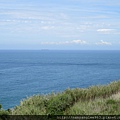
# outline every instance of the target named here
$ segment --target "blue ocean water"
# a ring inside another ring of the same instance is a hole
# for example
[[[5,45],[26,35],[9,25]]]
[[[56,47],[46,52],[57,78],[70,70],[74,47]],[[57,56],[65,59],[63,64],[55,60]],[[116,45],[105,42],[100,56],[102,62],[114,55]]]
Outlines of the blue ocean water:
[[[32,95],[37,94],[45,94],[53,92],[57,92],[65,90],[67,88],[77,88],[75,87],[85,88],[94,85],[100,85],[107,84],[115,80],[119,80],[120,78],[120,51],[59,51],[49,50],[43,51],[45,50],[33,51],[9,51],[5,50],[7,51],[0,51],[0,105],[1,103],[4,109],[12,108],[19,104],[21,100]]]

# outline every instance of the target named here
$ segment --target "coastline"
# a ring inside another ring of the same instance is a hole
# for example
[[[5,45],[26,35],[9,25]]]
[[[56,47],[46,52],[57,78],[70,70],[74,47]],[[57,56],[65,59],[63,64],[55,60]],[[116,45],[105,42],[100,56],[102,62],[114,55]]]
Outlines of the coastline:
[[[67,89],[61,93],[53,93],[45,95],[35,95],[28,98],[20,102],[20,105],[6,111],[3,111],[7,113],[5,114],[16,115],[49,115],[47,114],[54,115],[95,115],[112,115],[116,115],[120,114],[120,80],[116,81],[115,81],[107,85],[97,86],[92,86],[88,88],[83,88]],[[92,112],[90,112],[92,108],[94,108]],[[106,111],[104,110],[105,108],[106,110]]]

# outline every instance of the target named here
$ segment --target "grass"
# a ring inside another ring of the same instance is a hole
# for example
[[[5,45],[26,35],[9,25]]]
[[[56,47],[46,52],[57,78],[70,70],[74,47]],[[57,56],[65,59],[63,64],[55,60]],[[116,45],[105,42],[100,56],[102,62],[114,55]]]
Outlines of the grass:
[[[88,88],[84,89],[79,88],[71,89],[67,89],[61,93],[53,93],[46,95],[35,95],[24,100],[20,102],[20,105],[15,107],[15,108],[8,111],[10,115],[114,115],[120,115],[120,80],[118,81],[116,81],[104,86],[92,86]]]
[[[118,100],[113,99],[109,98],[104,99],[102,98],[98,98],[94,100],[84,101],[86,102],[80,101],[74,104],[75,105],[65,111],[64,114],[65,115],[120,115],[120,99]]]

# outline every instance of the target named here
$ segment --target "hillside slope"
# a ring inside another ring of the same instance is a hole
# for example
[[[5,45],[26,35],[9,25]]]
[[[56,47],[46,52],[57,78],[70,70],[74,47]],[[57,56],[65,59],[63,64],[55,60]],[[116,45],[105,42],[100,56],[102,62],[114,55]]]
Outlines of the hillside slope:
[[[12,115],[112,115],[120,115],[120,80],[111,83],[107,85],[101,86],[92,86],[88,88],[84,89],[80,88],[71,89],[67,89],[61,93],[53,93],[46,95],[35,95],[21,101],[19,106],[14,107],[14,109],[9,109],[8,111],[0,110],[0,114],[4,113]]]

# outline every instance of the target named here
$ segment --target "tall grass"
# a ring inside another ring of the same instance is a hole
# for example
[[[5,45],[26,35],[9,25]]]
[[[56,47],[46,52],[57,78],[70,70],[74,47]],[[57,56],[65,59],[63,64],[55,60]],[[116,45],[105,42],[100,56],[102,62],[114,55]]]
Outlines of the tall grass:
[[[80,100],[83,101],[87,101],[91,99],[91,100],[96,98],[99,97],[105,98],[108,97],[113,94],[118,92],[119,90],[120,92],[120,81],[116,82],[113,82],[110,84],[106,86],[96,86],[90,87],[87,89],[83,89],[77,88],[72,90],[68,89],[61,94],[62,95],[57,95],[57,96],[48,101],[48,105],[47,110],[48,108],[47,112],[50,114],[62,114],[64,110],[70,107],[75,103]]]
[[[47,114],[54,115],[60,115],[64,114],[65,111],[71,107],[77,102],[79,101],[83,102],[96,99],[97,98],[105,98],[111,96],[111,95],[116,93],[120,91],[120,81],[116,81],[104,86],[94,86],[84,89],[79,88],[73,89],[67,89],[61,93],[56,93],[58,94],[53,93],[48,95],[39,95],[33,96],[29,98],[28,98],[20,103],[20,106],[16,106],[12,111],[11,114],[16,115],[43,115]]]
[[[120,115],[120,100],[117,100],[109,98],[103,98],[105,99],[101,98],[97,98],[94,100],[84,101],[80,101],[74,104],[71,108],[67,109],[66,110],[64,113],[64,115]]]
[[[42,95],[35,95],[31,97],[21,101],[20,104],[20,106],[16,106],[11,112],[12,115],[34,115],[32,114],[37,115],[45,115],[46,113],[46,102],[48,99],[48,95],[47,97]]]

